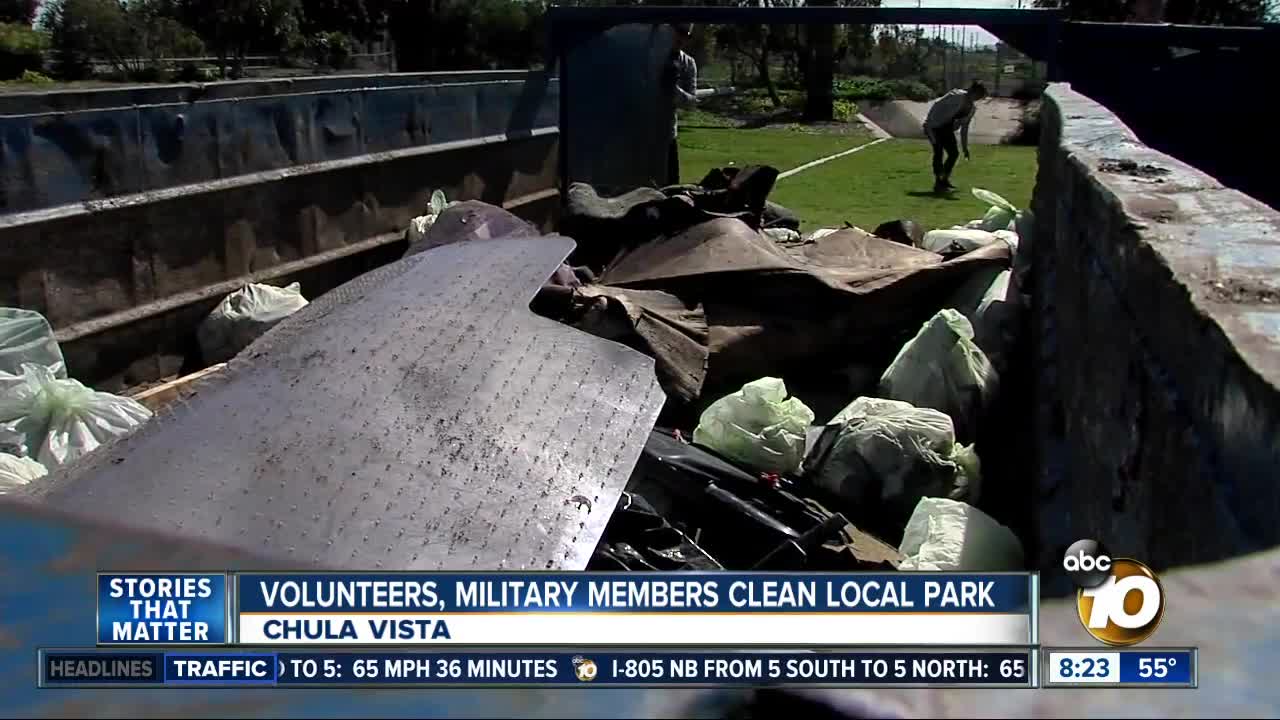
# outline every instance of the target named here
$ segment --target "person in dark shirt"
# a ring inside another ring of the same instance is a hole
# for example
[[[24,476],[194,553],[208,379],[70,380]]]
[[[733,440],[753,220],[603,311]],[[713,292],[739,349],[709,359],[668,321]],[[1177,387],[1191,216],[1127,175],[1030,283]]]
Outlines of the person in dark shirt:
[[[976,110],[976,103],[987,96],[987,90],[982,83],[975,80],[968,89],[956,89],[937,99],[930,107],[924,125],[924,132],[932,145],[933,153],[932,163],[935,180],[934,191],[941,192],[955,188],[949,181],[962,147],[965,158],[969,159],[968,137],[969,127]],[[957,148],[956,135],[957,128],[960,134],[960,148]]]

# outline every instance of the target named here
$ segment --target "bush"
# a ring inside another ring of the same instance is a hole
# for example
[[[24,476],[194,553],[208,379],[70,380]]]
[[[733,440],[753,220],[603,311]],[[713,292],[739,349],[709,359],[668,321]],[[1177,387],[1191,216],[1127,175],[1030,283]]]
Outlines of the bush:
[[[0,23],[0,81],[18,78],[28,71],[39,71],[43,69],[43,53],[49,47],[48,37],[43,33],[24,25],[8,23]]]
[[[907,80],[894,80],[889,83],[895,99],[903,99],[922,102],[932,100],[934,96],[933,90],[926,84],[917,80]]]
[[[833,119],[840,122],[852,122],[858,113],[858,108],[857,104],[851,101],[842,99],[836,99],[833,104]]]
[[[125,78],[129,81],[143,83],[153,83],[168,82],[170,79],[170,74],[163,68],[157,65],[146,65],[141,67],[131,68],[123,73]]]
[[[308,39],[307,43],[311,56],[317,64],[339,69],[346,67],[350,64],[353,48],[353,41],[349,36],[341,32],[334,31],[319,33]]]
[[[45,85],[54,83],[54,80],[41,72],[30,70],[26,70],[17,81],[26,84]]]
[[[854,101],[863,101],[880,102],[898,99],[918,101],[927,101],[933,98],[932,90],[921,81],[900,79],[891,80],[869,77],[855,77],[838,80],[835,89],[835,96],[839,99]]]

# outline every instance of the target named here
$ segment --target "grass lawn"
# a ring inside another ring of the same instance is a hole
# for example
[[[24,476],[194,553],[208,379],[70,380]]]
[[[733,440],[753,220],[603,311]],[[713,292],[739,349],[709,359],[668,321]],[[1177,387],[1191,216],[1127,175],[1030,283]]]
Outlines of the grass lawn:
[[[960,159],[951,179],[958,189],[947,196],[934,196],[932,190],[931,149],[926,140],[891,140],[779,181],[769,198],[795,211],[802,220],[803,232],[825,227],[841,227],[845,221],[869,231],[885,221],[901,218],[916,220],[927,229],[948,227],[981,217],[987,208],[970,193],[972,187],[981,187],[1000,194],[1019,207],[1028,207],[1034,184],[1036,168],[1036,148],[1025,146],[971,146],[972,160]],[[730,130],[722,132],[745,134],[757,131]],[[815,153],[810,160],[827,153]]]
[[[810,161],[861,145],[869,140],[870,136],[860,128],[848,134],[833,134],[806,132],[802,130],[765,128],[748,130],[681,126],[679,132],[681,177],[683,182],[696,182],[702,179],[710,169],[731,164],[742,166],[764,164],[786,171]],[[775,195],[783,186],[779,185]]]

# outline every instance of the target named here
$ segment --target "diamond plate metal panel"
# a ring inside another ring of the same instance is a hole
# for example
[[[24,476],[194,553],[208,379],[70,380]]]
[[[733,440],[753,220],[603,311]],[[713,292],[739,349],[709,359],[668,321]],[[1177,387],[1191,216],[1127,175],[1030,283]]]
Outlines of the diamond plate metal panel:
[[[583,569],[640,454],[663,400],[649,357],[532,314],[527,306],[539,286],[574,247],[567,237],[547,236],[454,244],[429,251],[366,275],[322,297],[246,349],[219,379],[212,380],[183,405],[41,485],[40,499],[56,508],[257,553],[287,566],[366,569]]]

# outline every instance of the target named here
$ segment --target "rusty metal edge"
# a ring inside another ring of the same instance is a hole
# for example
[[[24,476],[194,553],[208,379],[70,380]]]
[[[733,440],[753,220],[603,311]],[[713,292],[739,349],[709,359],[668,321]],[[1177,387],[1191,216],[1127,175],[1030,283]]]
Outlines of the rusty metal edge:
[[[63,327],[55,331],[55,339],[61,344],[121,327],[180,308],[233,292],[247,284],[264,282],[339,261],[345,258],[402,240],[404,232],[392,232],[377,235],[349,245],[315,254],[298,260],[280,264],[254,273],[237,277],[171,296],[124,311]],[[504,208],[510,210],[557,197],[559,193],[558,189],[552,188],[517,197],[503,203]]]
[[[442,82],[426,84],[408,84],[385,86],[355,86],[338,90],[312,90],[255,95],[205,99],[193,101],[179,101],[105,106],[71,110],[54,110],[31,113],[20,113],[0,115],[0,120],[15,120],[59,117],[81,113],[95,113],[185,106],[197,104],[208,105],[242,102],[252,100],[267,100],[281,98],[293,98],[336,94],[341,93],[366,93],[435,88],[507,85],[525,85],[529,80],[521,78],[510,79],[472,80],[453,82]]]

